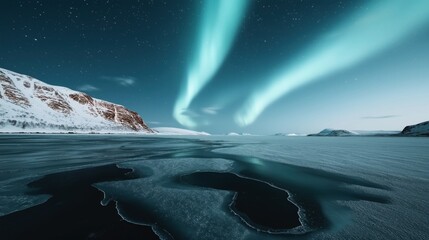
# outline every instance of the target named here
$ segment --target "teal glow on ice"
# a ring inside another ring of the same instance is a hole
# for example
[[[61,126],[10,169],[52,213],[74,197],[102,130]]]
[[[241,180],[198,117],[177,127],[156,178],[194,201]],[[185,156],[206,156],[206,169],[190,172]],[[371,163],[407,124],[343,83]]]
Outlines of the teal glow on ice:
[[[429,20],[429,1],[425,0],[391,0],[387,1],[374,1],[337,27],[329,34],[315,42],[299,59],[300,60],[285,68],[268,81],[267,85],[255,91],[244,103],[235,116],[235,120],[240,126],[245,126],[254,122],[257,118],[270,104],[299,87],[319,79],[329,74],[352,66],[392,46],[401,40],[414,30],[420,27]]]
[[[204,1],[204,6],[195,55],[189,69],[187,78],[178,98],[175,105],[173,115],[178,122],[183,125],[192,128],[197,126],[197,122],[189,114],[189,107],[192,101],[201,90],[210,80],[222,64],[230,49],[244,15],[248,0],[217,0],[215,1]]]

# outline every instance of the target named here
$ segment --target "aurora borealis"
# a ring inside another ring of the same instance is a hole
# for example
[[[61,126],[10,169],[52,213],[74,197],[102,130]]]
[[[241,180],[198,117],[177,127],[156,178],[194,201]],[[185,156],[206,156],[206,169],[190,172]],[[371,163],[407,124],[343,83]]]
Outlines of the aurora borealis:
[[[253,123],[256,119],[268,106],[281,97],[299,87],[321,78],[326,75],[331,74],[342,69],[350,67],[390,47],[429,20],[429,9],[427,1],[422,0],[418,1],[409,2],[398,0],[392,1],[379,1],[368,4],[368,7],[355,13],[351,18],[341,23],[330,32],[315,42],[315,44],[303,53],[303,57],[298,58],[299,60],[286,67],[286,71],[282,72],[271,80],[261,89],[255,90],[248,98],[237,113],[235,119],[238,124],[244,126]]]
[[[190,116],[186,115],[187,109],[195,97],[200,91],[211,79],[223,62],[229,51],[233,42],[238,28],[244,15],[248,0],[220,0],[218,1],[208,1],[204,2],[203,17],[199,31],[199,37],[196,46],[196,55],[191,65],[190,70],[182,91],[177,100],[174,110],[174,116],[178,122],[187,127],[191,128],[196,127],[197,123],[192,120]]]

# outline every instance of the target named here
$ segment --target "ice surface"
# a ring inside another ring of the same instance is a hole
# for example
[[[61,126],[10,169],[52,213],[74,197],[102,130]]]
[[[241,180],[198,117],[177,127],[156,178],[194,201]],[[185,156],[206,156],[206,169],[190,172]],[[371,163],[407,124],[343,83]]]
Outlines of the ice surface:
[[[116,182],[100,183],[95,186],[106,192],[106,199],[117,200],[119,211],[127,220],[149,224],[156,223],[157,228],[165,229],[178,239],[414,239],[429,239],[429,219],[427,215],[429,208],[429,138],[367,137],[334,138],[288,137],[267,137],[245,136],[239,138],[226,136],[170,137],[106,136],[23,136],[1,135],[0,143],[0,214],[16,211],[47,200],[45,195],[31,196],[26,195],[26,184],[41,176],[51,173],[117,162],[120,167],[134,167],[138,179]],[[274,182],[276,186],[289,190],[293,194],[307,187],[308,196],[317,196],[314,201],[318,202],[329,223],[309,234],[290,236],[277,236],[260,233],[248,227],[228,210],[232,192],[178,184],[172,180],[178,176],[197,171],[226,171],[237,170],[240,165],[253,171],[244,173],[257,175],[259,180],[283,180],[285,184],[281,186]]]
[[[141,138],[137,136],[118,136],[112,139],[112,136],[94,135],[90,136],[82,135],[66,136],[68,135],[45,135],[41,136],[27,135],[0,135],[0,216],[28,207],[41,203],[47,200],[48,196],[44,195],[29,195],[25,193],[30,190],[25,185],[44,175],[51,173],[65,171],[106,164],[139,159],[144,155],[151,156],[160,152],[166,153],[166,150],[157,150],[157,146],[152,145],[151,139]],[[173,151],[178,146],[182,147],[180,140],[172,140],[169,151]],[[139,145],[139,151],[135,151],[131,142]],[[140,147],[144,143],[150,150]]]
[[[429,211],[429,200],[428,196],[429,188],[429,138],[412,138],[380,137],[328,138],[321,139],[308,137],[298,138],[287,138],[265,137],[259,139],[264,149],[253,146],[256,144],[241,144],[234,148],[227,148],[215,150],[217,152],[232,154],[244,154],[272,161],[319,169],[367,180],[385,186],[388,190],[377,189],[351,185],[346,188],[354,190],[361,190],[369,194],[380,194],[390,199],[390,204],[384,204],[366,201],[348,201],[322,202],[324,210],[334,225],[329,229],[312,234],[310,239],[429,239],[429,219],[426,215]],[[347,208],[339,210],[338,204]],[[256,137],[252,141],[259,141]]]
[[[95,186],[104,191],[108,199],[118,200],[118,208],[122,216],[134,222],[147,223],[151,221],[142,216],[134,216],[132,212],[126,212],[121,206],[138,202],[145,210],[157,215],[151,220],[168,229],[171,234],[179,239],[243,239],[251,235],[250,229],[243,225],[239,218],[229,211],[226,200],[232,197],[230,192],[210,189],[196,189],[192,187],[178,186],[168,181],[173,177],[196,171],[227,171],[231,166],[231,161],[220,159],[203,159],[181,158],[177,159],[164,159],[128,164],[120,164],[121,167],[133,168],[138,173],[145,174],[148,168],[153,172],[149,177],[119,182],[100,183]]]
[[[28,182],[37,179],[35,178],[25,178],[21,179],[17,179],[13,181],[0,181],[0,216],[2,216],[10,213],[28,208],[32,206],[37,205],[43,203],[49,199],[50,195],[29,195],[25,193],[28,191],[25,186]]]

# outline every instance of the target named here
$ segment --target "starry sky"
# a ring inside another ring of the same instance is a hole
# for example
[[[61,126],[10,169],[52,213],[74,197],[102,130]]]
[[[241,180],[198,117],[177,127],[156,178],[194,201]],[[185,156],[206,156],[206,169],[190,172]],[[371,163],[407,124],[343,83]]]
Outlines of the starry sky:
[[[189,128],[215,133],[242,132],[259,134],[288,133],[312,133],[328,127],[355,130],[399,130],[407,125],[429,120],[429,19],[423,9],[420,19],[412,8],[429,9],[429,4],[422,1],[385,1],[374,7],[372,1],[242,0],[245,7],[227,17],[225,11],[218,11],[216,1],[178,0],[69,0],[65,1],[49,0],[2,0],[1,4],[0,25],[0,67],[32,76],[50,84],[64,86],[85,92],[94,97],[120,104],[138,112],[151,127],[167,126]],[[216,49],[216,44],[212,45],[215,52],[222,52],[211,75],[183,110],[180,106],[179,113],[191,117],[196,125],[182,125],[179,118],[173,114],[187,86],[190,72],[199,66],[201,55],[200,32],[208,33],[209,39],[215,38],[226,43],[224,49]],[[211,29],[202,23],[207,18],[214,22],[225,20],[231,32],[225,32],[223,27]],[[289,89],[289,83],[299,70],[308,76]],[[317,61],[327,50],[336,54],[325,61]],[[417,5],[408,7],[400,6],[401,13],[395,12],[395,4]],[[331,41],[324,37],[339,32]],[[236,17],[236,26],[227,21]],[[401,25],[403,19],[410,19],[408,24]],[[324,73],[309,77],[308,73]],[[345,46],[336,52],[337,46]],[[223,39],[228,33],[230,40]]]

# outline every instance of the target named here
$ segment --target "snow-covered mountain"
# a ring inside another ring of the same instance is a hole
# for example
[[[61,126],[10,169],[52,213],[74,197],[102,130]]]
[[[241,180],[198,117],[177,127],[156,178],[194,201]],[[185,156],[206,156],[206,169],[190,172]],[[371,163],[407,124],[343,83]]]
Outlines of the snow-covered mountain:
[[[156,128],[153,128],[154,132],[160,135],[210,135],[209,133],[203,132],[199,132],[186,129],[177,128],[169,127],[160,127]]]
[[[252,136],[252,134],[248,133],[241,133],[231,132],[226,135],[231,136]]]
[[[406,126],[402,131],[400,134],[402,135],[419,136],[429,136],[429,121],[428,121],[417,124]]]
[[[231,132],[226,135],[230,136],[240,136],[240,134],[235,132]]]
[[[31,77],[0,68],[0,132],[100,132],[108,133],[127,132],[131,132],[154,133],[145,123],[138,113],[127,109],[120,105],[93,98],[87,94],[59,86],[53,86]]]
[[[357,133],[346,130],[338,129],[325,129],[320,132],[316,134],[310,134],[307,136],[350,136],[357,135]]]

